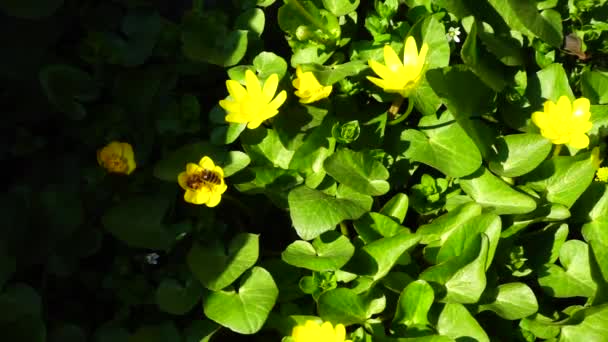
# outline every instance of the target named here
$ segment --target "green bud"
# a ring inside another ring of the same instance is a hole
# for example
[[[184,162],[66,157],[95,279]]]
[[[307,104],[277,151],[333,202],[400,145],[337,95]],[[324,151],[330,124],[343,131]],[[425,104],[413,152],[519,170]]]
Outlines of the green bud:
[[[343,124],[337,123],[333,125],[332,130],[332,135],[336,140],[336,141],[340,143],[347,144],[353,142],[357,140],[360,134],[360,128],[359,124],[357,120],[353,120]]]

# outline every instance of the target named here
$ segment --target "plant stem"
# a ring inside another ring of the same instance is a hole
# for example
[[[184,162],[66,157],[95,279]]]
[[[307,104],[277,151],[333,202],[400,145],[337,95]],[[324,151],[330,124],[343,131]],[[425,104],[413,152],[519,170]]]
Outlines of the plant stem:
[[[408,99],[408,107],[405,113],[393,120],[388,122],[388,125],[397,125],[408,117],[413,109],[414,103],[415,102],[411,99]],[[401,102],[403,101],[403,98],[400,99],[402,99]],[[390,108],[389,111],[390,113]]]
[[[291,0],[287,3],[292,5],[301,15],[307,19],[315,26],[319,29],[326,33],[328,33],[328,32],[327,28],[323,25],[323,23],[319,21],[310,15],[307,11],[300,3],[298,0]]]
[[[399,96],[399,97],[395,99],[391,105],[391,106],[388,111],[391,116],[391,118],[395,118],[397,115],[402,104],[404,100],[405,99],[401,96]]]
[[[340,230],[342,234],[343,235],[347,237],[349,236],[348,228],[344,222],[343,220],[339,225],[340,225]]]
[[[563,145],[561,144],[559,144],[555,146],[553,154],[554,158],[556,156],[559,156],[561,149]]]

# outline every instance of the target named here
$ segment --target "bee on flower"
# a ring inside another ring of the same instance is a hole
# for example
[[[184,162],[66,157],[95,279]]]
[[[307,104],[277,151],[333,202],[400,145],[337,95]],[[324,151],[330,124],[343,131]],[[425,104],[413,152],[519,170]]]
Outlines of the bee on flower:
[[[542,135],[556,145],[563,144],[567,144],[574,148],[580,149],[588,147],[589,143],[589,138],[586,133],[592,128],[592,124],[590,120],[590,101],[586,98],[580,98],[571,102],[567,96],[561,96],[556,103],[549,100],[544,103],[543,111],[537,111],[532,114],[532,120],[536,126],[538,126]]]
[[[423,77],[424,73],[426,56],[428,51],[428,45],[424,42],[419,53],[415,39],[411,35],[406,39],[404,48],[403,63],[399,58],[396,52],[388,45],[384,46],[384,64],[371,60],[367,61],[372,70],[381,78],[373,77],[366,77],[372,82],[383,89],[386,93],[396,93],[405,98],[418,86]]]
[[[262,122],[278,114],[278,109],[285,101],[287,96],[284,90],[275,97],[278,86],[279,79],[277,74],[271,74],[261,87],[259,78],[250,70],[246,70],[245,75],[246,87],[244,87],[238,82],[234,80],[226,80],[226,86],[230,96],[228,99],[220,100],[219,104],[227,113],[225,120],[232,123],[247,123],[247,128],[254,129],[259,127]]]
[[[227,190],[227,186],[224,181],[224,173],[222,168],[216,165],[210,157],[206,156],[200,160],[198,164],[190,163],[186,164],[186,171],[182,172],[178,175],[178,182],[181,188],[185,190],[184,199],[186,202],[198,205],[204,204],[210,207],[214,207],[218,205],[221,199],[221,195]]]
[[[299,102],[304,104],[313,103],[329,96],[332,90],[332,85],[324,86],[320,84],[312,72],[303,72],[301,66],[296,66],[296,79],[293,80],[292,85],[296,88],[295,95],[300,98]]]
[[[104,168],[110,173],[124,174],[129,175],[135,170],[136,166],[133,149],[131,145],[128,143],[114,141],[97,151],[97,158],[98,164]]]
[[[335,327],[329,322],[325,322],[320,324],[312,320],[307,320],[304,325],[299,325],[294,328],[292,332],[292,338],[293,342],[353,342],[350,340],[346,340],[346,333],[344,325],[338,323]]]

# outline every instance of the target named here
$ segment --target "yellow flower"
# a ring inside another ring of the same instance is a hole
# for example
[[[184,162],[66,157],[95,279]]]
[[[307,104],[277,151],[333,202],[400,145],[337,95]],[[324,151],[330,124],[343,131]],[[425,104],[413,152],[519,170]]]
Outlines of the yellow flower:
[[[296,79],[292,83],[296,90],[294,94],[300,98],[299,102],[306,104],[315,102],[329,96],[332,90],[332,85],[324,86],[320,84],[312,72],[303,72],[301,66],[296,66]]]
[[[561,96],[555,104],[551,100],[544,102],[544,111],[537,111],[532,114],[532,120],[535,125],[539,127],[542,135],[554,144],[567,144],[574,148],[582,149],[589,145],[589,138],[585,133],[589,131],[592,127],[590,120],[590,101],[586,98],[581,98],[577,99],[572,103],[567,96]]]
[[[346,334],[344,325],[338,323],[334,328],[330,322],[325,322],[320,325],[316,322],[311,320],[307,320],[304,325],[296,326],[292,332],[292,337],[294,342],[352,342],[349,340],[345,340]]]
[[[105,168],[109,173],[131,174],[136,167],[136,164],[134,158],[134,153],[131,145],[127,143],[113,141],[97,151],[97,158],[99,165]]]
[[[231,98],[219,101],[219,105],[226,110],[227,114],[225,120],[233,123],[248,123],[247,127],[251,129],[255,129],[264,121],[274,116],[278,113],[278,108],[286,101],[286,92],[282,91],[274,98],[278,85],[279,79],[277,74],[273,74],[267,79],[262,88],[257,77],[251,70],[247,70],[245,74],[246,82],[246,88],[236,81],[230,80],[226,80],[226,86]]]
[[[598,169],[596,175],[596,180],[601,182],[608,183],[608,167],[602,167]]]
[[[388,45],[384,46],[384,65],[373,60],[367,61],[372,70],[381,78],[371,77],[366,77],[372,82],[383,89],[386,93],[397,93],[404,97],[408,97],[410,93],[414,90],[421,80],[424,73],[425,61],[428,50],[428,46],[425,42],[421,48],[420,53],[418,53],[417,45],[415,39],[410,36],[405,40],[404,56],[402,63],[395,51]]]
[[[188,163],[185,172],[181,172],[178,176],[178,184],[185,190],[184,199],[187,202],[198,205],[205,204],[209,207],[214,207],[220,202],[222,194],[226,191],[227,187],[224,181],[224,173],[222,168],[216,165],[209,157],[205,156],[200,161],[198,165],[193,163]]]

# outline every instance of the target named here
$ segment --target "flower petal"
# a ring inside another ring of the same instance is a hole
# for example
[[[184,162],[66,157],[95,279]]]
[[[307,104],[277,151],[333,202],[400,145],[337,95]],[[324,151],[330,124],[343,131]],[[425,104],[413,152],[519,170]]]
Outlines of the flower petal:
[[[211,158],[207,157],[209,156],[205,156],[199,161],[199,165],[204,169],[209,170],[213,170],[215,169],[215,165]]]
[[[209,192],[205,191],[197,191],[187,190],[184,194],[184,200],[189,203],[196,204],[198,205],[206,203],[208,200],[210,195]]]
[[[265,102],[270,102],[274,96],[278,87],[279,79],[277,74],[273,74],[265,81],[262,92],[263,92],[264,97]]]
[[[245,73],[247,92],[249,95],[255,99],[259,99],[262,95],[262,90],[260,86],[259,80],[255,74],[250,70],[248,69]]]
[[[412,65],[416,65],[417,63],[418,57],[418,53],[416,41],[413,36],[408,36],[405,43],[404,52],[403,65],[405,66]]]
[[[580,149],[588,147],[589,143],[589,139],[587,135],[585,134],[577,134],[572,136],[569,143],[568,144],[573,147],[576,148]]]
[[[188,175],[195,173],[201,172],[202,170],[200,166],[196,164],[192,163],[188,163],[186,167],[186,171]]]
[[[274,100],[270,102],[268,106],[273,109],[278,110],[279,107],[286,101],[287,95],[286,91],[284,90],[283,90],[276,96]]]
[[[373,60],[368,60],[368,64],[371,68],[379,77],[383,79],[387,79],[391,77],[394,73],[388,68],[384,65],[380,63]]]
[[[214,207],[218,205],[221,199],[221,195],[219,193],[213,192],[209,195],[208,201],[207,199],[206,204],[209,207]]]
[[[590,103],[589,99],[585,98],[579,98],[574,101],[572,105],[573,115],[574,116],[581,119],[586,121],[590,119]]]
[[[367,76],[366,78],[373,83],[381,88],[385,89],[385,84],[384,80],[378,78]]]
[[[178,176],[178,183],[182,189],[187,190],[188,190],[187,182],[188,178],[188,176],[187,172],[181,172]]]
[[[401,61],[396,53],[390,45],[385,45],[384,48],[384,62],[385,60],[386,67],[392,71],[396,71],[403,67],[403,65]]]
[[[239,103],[234,101],[228,100],[220,100],[219,103],[220,107],[221,107],[227,112],[237,112],[239,111],[241,107]]]
[[[232,80],[227,80],[226,82],[226,86],[229,93],[232,98],[236,101],[241,101],[247,95],[247,91],[245,89],[239,82]]]
[[[246,123],[248,122],[246,118],[239,112],[235,113],[231,113],[227,115],[226,114],[225,120],[226,122],[233,123]]]

